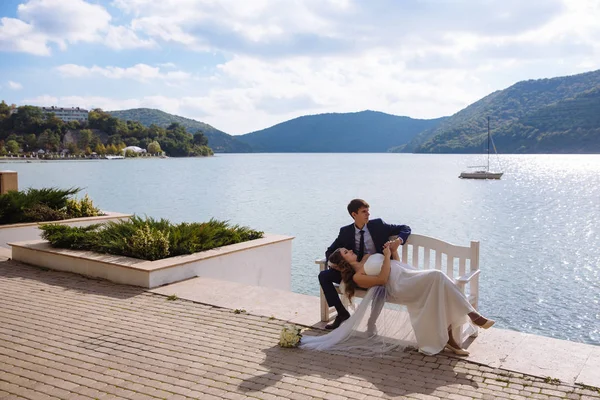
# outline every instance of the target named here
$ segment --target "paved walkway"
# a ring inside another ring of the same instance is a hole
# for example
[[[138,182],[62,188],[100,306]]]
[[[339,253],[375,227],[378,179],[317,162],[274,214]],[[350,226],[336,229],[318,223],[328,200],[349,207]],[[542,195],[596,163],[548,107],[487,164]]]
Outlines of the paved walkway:
[[[0,399],[215,399],[219,398],[236,399],[250,398],[271,399],[369,399],[373,398],[510,399],[600,399],[600,391],[491,368],[444,355],[426,357],[417,353],[404,353],[401,359],[357,359],[294,349],[281,349],[276,345],[282,321],[273,318],[256,316],[151,293],[135,287],[119,285],[66,273],[48,271],[8,261],[0,263]]]
[[[463,344],[470,352],[469,361],[486,366],[544,378],[550,376],[568,384],[581,384],[600,387],[600,346],[591,345],[502,329],[494,328],[479,331],[479,335],[475,340],[469,339]],[[166,295],[175,295],[179,298],[231,309],[243,309],[253,315],[271,317],[301,325],[322,328],[326,324],[320,321],[320,306],[318,297],[299,294],[281,290],[253,286],[227,281],[221,281],[203,277],[197,277],[150,290],[151,292]]]

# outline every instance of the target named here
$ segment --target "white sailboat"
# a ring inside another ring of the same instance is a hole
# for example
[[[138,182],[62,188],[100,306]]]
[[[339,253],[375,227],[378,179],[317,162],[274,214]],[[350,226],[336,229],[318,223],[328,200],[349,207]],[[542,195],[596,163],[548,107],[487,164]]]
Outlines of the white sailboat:
[[[469,179],[500,179],[504,172],[494,172],[490,171],[490,142],[492,142],[493,148],[497,156],[496,148],[491,138],[490,129],[490,119],[488,116],[487,120],[488,126],[487,157],[487,165],[483,166],[470,166],[467,168],[479,168],[475,170],[466,171],[462,171],[458,178]]]

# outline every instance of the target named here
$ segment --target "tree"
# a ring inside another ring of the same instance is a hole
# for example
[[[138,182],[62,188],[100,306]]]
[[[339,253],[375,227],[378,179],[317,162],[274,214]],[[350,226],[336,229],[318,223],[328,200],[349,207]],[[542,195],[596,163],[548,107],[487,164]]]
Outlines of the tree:
[[[115,155],[118,154],[119,150],[117,148],[114,144],[109,144],[106,148],[106,153],[111,155]]]
[[[45,120],[43,124],[44,127],[53,131],[58,132],[62,131],[63,127],[64,127],[64,123],[60,118],[56,117],[54,113],[50,113],[45,115]]]
[[[10,108],[3,99],[2,102],[0,104],[0,119],[7,118],[10,116]]]
[[[146,136],[147,134],[147,130],[140,122],[136,121],[127,121],[128,132],[130,136],[140,139]]]
[[[17,142],[19,145],[20,148],[23,144],[24,142],[24,140],[23,136],[19,135],[17,135],[13,133],[8,136],[7,141],[13,140]]]
[[[99,143],[95,146],[94,151],[99,155],[105,155],[107,151],[106,147],[101,143]]]
[[[60,137],[57,133],[47,129],[41,133],[38,139],[38,146],[43,149],[49,152],[58,152],[60,148]]]
[[[79,149],[75,143],[71,142],[67,144],[67,148],[69,152],[69,154],[74,155],[76,155],[80,153]]]
[[[151,124],[147,129],[147,136],[154,140],[165,136],[167,131],[163,128],[154,124]]]
[[[70,130],[77,130],[81,129],[81,122],[76,120],[72,121],[70,121],[65,123],[65,126]]]
[[[204,135],[202,131],[198,131],[194,134],[193,139],[193,143],[196,145],[201,146],[205,146],[208,144],[208,140],[206,136]]]
[[[91,129],[98,129],[103,131],[111,135],[117,134],[119,130],[127,129],[126,123],[114,117],[100,109],[97,108],[90,111],[88,115],[88,124]]]
[[[37,150],[37,138],[35,134],[28,134],[24,136],[24,146],[26,151],[32,152]]]
[[[92,137],[90,141],[90,147],[95,148],[99,145],[102,144],[100,137],[94,133],[92,133]]]
[[[6,143],[6,148],[8,152],[14,154],[18,154],[19,152],[19,145],[16,140],[8,140]]]
[[[79,130],[78,147],[81,149],[86,149],[91,143],[93,136],[93,132],[89,129],[84,129],[80,131]]]
[[[123,141],[121,135],[114,134],[116,135],[111,135],[108,137],[107,144],[112,144],[117,145]]]
[[[140,142],[136,137],[127,137],[129,138],[125,138],[125,144],[128,146],[138,146],[139,148]]]
[[[13,114],[14,120],[14,129],[20,132],[31,132],[38,133],[43,125],[45,121],[45,117],[42,111],[38,107],[30,106],[20,106],[16,114]]]
[[[156,141],[154,141],[150,143],[147,148],[148,153],[153,154],[163,153],[159,143]]]

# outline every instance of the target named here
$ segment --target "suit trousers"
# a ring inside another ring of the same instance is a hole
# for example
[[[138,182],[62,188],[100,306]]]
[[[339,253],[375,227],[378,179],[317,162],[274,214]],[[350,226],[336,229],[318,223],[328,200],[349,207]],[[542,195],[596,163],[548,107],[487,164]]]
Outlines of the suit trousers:
[[[336,307],[337,310],[340,307],[344,308],[334,285],[334,283],[340,284],[341,280],[341,273],[334,269],[329,268],[319,273],[319,281],[327,302],[330,307]]]

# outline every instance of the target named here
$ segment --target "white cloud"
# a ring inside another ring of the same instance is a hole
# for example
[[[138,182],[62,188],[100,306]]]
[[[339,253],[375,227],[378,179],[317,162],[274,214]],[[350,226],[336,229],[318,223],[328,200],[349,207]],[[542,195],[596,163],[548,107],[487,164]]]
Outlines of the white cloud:
[[[111,0],[113,16],[106,17],[104,8],[78,0],[74,13],[97,13],[99,19],[88,27],[73,24],[62,27],[45,20],[30,9],[43,10],[50,0],[29,0],[30,13],[19,14],[20,19],[3,18],[0,26],[0,48],[43,55],[50,52],[53,43],[67,45],[77,40],[104,43],[112,49],[144,48],[140,63],[129,67],[103,66],[102,61],[91,58],[88,65],[64,64],[57,68],[62,75],[96,80],[100,78],[154,83],[150,85],[123,86],[121,92],[100,87],[93,97],[60,97],[59,101],[86,101],[108,109],[151,106],[192,118],[199,118],[229,133],[245,133],[305,114],[357,111],[371,109],[412,117],[429,118],[452,114],[495,90],[502,89],[521,80],[573,74],[600,67],[600,3],[596,0],[513,0],[484,2],[424,0],[374,0],[367,2],[356,0],[308,0],[289,2],[270,0],[239,1],[235,0]],[[170,62],[160,64],[156,49],[164,50]],[[191,60],[198,61],[196,70],[190,69]],[[73,94],[83,93],[74,85]],[[81,39],[71,33],[82,31]]]
[[[49,40],[65,45],[66,41],[73,43],[80,41],[89,42],[98,40],[99,31],[107,28],[112,17],[102,6],[88,3],[82,0],[57,1],[53,0],[31,0],[18,6],[17,13],[20,19],[35,27],[36,31],[47,36]]]
[[[50,44],[54,43],[62,50],[66,50],[69,44],[82,43],[103,43],[107,46],[114,49],[149,48],[157,46],[153,39],[141,39],[130,27],[110,25],[112,17],[104,7],[81,0],[58,1],[54,0],[30,0],[18,6],[17,11],[18,18],[1,18],[0,23],[0,51],[14,51],[46,56],[51,54]]]
[[[23,88],[23,87],[20,83],[13,81],[9,80],[8,83],[8,87],[13,90],[19,90]]]
[[[118,50],[140,48],[152,48],[157,47],[157,43],[152,39],[140,39],[132,29],[122,26],[109,26],[104,40],[105,44],[109,47]]]
[[[87,67],[74,64],[66,64],[56,67],[56,68],[63,76],[81,78],[100,76],[111,79],[129,79],[144,82],[152,80],[162,80],[173,83],[185,81],[192,78],[191,74],[183,71],[174,71],[162,72],[159,67],[155,67],[145,64],[137,64],[128,68],[117,67],[113,66],[101,67],[95,65],[91,67]]]
[[[20,20],[12,18],[0,18],[0,51],[11,51],[22,52],[44,56],[50,54],[50,50],[47,44],[46,36],[36,32],[32,26]]]

